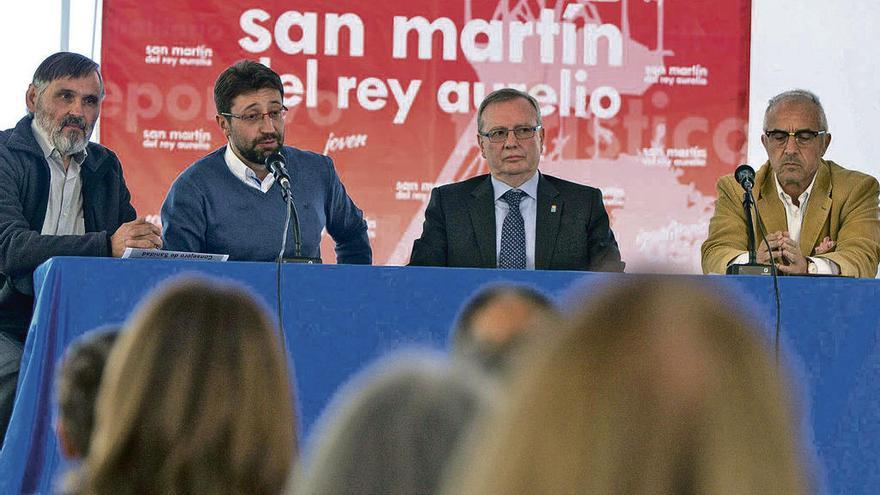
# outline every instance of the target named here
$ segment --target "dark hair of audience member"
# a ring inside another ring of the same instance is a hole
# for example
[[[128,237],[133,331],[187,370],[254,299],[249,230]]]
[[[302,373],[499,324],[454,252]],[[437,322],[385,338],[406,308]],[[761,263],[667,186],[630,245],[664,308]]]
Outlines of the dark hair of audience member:
[[[99,396],[91,451],[84,464],[81,481],[82,493],[95,494],[173,493],[180,494],[276,494],[282,492],[294,462],[296,441],[296,421],[293,409],[293,392],[279,338],[264,308],[245,289],[202,279],[179,279],[152,293],[131,318],[110,356]]]
[[[493,375],[506,377],[514,366],[515,359],[530,342],[546,332],[555,330],[560,323],[561,315],[552,301],[544,294],[531,286],[511,283],[493,283],[480,288],[463,306],[453,327],[451,348],[453,357],[475,363],[481,368]]]
[[[473,418],[493,398],[494,384],[481,373],[467,368],[450,368],[447,360],[428,354],[407,354],[390,357],[367,369],[343,388],[323,415],[305,461],[300,465],[303,470],[294,481],[292,494],[300,495],[329,495],[333,494],[386,495],[431,494],[437,491],[444,467],[468,430]]]
[[[89,453],[90,438],[93,430],[96,399],[107,359],[119,333],[119,326],[107,326],[85,333],[78,338],[66,349],[57,371],[55,392],[58,409],[56,428],[61,452],[67,459],[81,459]]]
[[[804,493],[805,478],[786,390],[775,363],[753,328],[719,296],[716,286],[641,277],[593,294],[565,331],[534,353],[511,384],[509,400],[487,421],[484,433],[471,439],[466,454],[456,460],[444,493],[489,495],[518,493],[687,494]]]

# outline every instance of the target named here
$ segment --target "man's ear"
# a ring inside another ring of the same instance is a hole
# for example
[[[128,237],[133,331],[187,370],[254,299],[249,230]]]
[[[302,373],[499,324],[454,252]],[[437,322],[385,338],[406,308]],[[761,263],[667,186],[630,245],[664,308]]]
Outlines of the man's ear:
[[[823,138],[823,147],[821,151],[819,157],[823,157],[827,149],[830,145],[832,137],[831,134],[826,134],[822,136]]]
[[[478,132],[477,137],[478,145],[480,150],[481,156],[486,160],[486,156],[484,148],[484,143],[481,135]]]
[[[767,153],[768,158],[769,158],[771,149],[769,145],[769,139],[767,135],[762,133],[761,136],[761,142]]]
[[[36,104],[37,88],[32,84],[30,84],[26,92],[26,106],[29,112],[33,113],[35,112]]]
[[[229,127],[230,127],[230,123],[227,118],[219,114],[215,115],[215,119],[217,123],[220,127],[223,132],[224,136],[228,138],[231,131]]]

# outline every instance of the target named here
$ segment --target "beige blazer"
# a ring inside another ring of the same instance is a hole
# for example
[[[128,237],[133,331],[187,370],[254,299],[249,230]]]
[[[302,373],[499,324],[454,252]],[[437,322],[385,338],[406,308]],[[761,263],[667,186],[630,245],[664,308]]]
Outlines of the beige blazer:
[[[878,181],[872,176],[859,172],[845,169],[832,161],[821,160],[802,224],[799,246],[803,255],[821,257],[834,261],[840,268],[842,276],[875,277],[880,256],[880,211],[878,207]],[[747,236],[742,205],[743,190],[731,174],[718,180],[715,212],[710,222],[708,236],[701,249],[703,273],[725,273],[727,265],[736,257],[747,250]],[[754,190],[757,205],[767,233],[788,230],[785,209],[778,195],[774,177],[767,162],[757,172]],[[815,255],[815,247],[827,236],[837,243],[831,252]],[[755,224],[756,240],[760,244],[760,234],[757,228],[757,218],[752,218]]]

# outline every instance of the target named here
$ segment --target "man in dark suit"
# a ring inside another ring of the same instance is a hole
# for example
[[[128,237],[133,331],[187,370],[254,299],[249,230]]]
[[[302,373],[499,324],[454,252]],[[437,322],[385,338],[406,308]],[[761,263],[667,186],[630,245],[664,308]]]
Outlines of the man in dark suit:
[[[489,93],[479,108],[477,120],[479,146],[491,173],[435,188],[426,209],[422,235],[414,243],[409,265],[430,266],[610,271],[623,271],[624,267],[599,190],[542,174],[537,170],[545,135],[537,101],[526,93],[510,88]]]

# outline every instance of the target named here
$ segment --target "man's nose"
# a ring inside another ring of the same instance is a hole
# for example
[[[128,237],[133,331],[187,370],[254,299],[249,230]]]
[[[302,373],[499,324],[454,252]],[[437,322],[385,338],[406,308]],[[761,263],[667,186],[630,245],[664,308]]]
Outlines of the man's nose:
[[[504,146],[505,148],[518,146],[518,140],[515,136],[512,129],[507,131],[506,138],[504,142]]]
[[[796,137],[789,135],[785,143],[784,150],[785,154],[797,154],[799,150],[797,143]]]
[[[83,116],[83,104],[80,98],[74,98],[69,108],[68,113],[77,116]]]
[[[261,117],[260,124],[259,128],[261,132],[270,133],[274,133],[276,132],[273,120],[269,116],[266,112]]]

